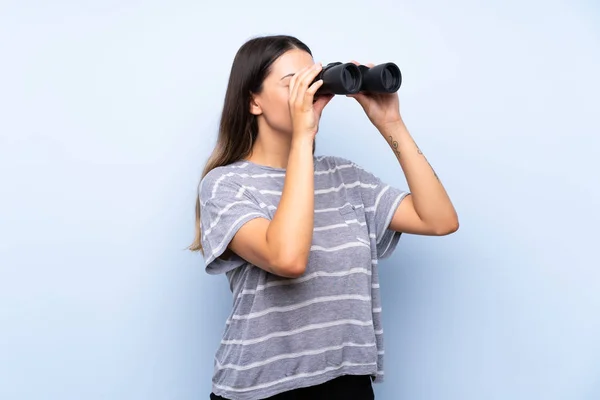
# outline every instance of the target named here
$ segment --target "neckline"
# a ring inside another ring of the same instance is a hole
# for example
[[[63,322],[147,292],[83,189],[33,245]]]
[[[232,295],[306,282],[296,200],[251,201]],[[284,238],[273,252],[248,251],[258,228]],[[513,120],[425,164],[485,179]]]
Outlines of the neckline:
[[[286,168],[275,167],[261,164],[248,160],[241,160],[236,163],[239,164],[247,164],[251,167],[257,169],[279,172],[286,172]],[[316,169],[316,165],[317,157],[313,155],[313,164]]]

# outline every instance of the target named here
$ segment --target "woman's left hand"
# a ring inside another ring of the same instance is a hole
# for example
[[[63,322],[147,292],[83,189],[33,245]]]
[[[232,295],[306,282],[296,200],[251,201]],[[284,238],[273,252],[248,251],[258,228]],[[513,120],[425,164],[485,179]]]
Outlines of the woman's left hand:
[[[347,97],[355,98],[362,107],[367,115],[369,119],[378,130],[381,131],[386,127],[397,123],[401,123],[402,121],[399,108],[399,101],[398,92],[393,93],[360,93],[347,95]],[[368,67],[371,68],[375,65],[369,62],[369,64],[364,64]],[[357,65],[361,64],[356,61],[351,62]]]

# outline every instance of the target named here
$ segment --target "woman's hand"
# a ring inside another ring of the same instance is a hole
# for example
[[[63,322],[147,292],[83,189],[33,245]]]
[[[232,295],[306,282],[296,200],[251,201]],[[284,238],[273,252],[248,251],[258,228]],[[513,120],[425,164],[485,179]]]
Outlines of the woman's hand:
[[[333,96],[332,95],[320,96],[315,100],[315,93],[323,84],[322,79],[312,83],[323,67],[320,62],[299,71],[291,78],[289,88],[289,104],[294,136],[301,135],[308,135],[313,138],[316,135],[321,115],[324,108]]]
[[[391,126],[402,121],[399,108],[399,101],[398,92],[393,93],[371,93],[367,94],[361,93],[347,95],[347,97],[355,98],[362,107],[370,120],[373,124],[381,133],[387,126]],[[365,65],[369,67],[370,69],[375,65],[371,63]],[[356,61],[351,62],[357,65],[361,64]]]

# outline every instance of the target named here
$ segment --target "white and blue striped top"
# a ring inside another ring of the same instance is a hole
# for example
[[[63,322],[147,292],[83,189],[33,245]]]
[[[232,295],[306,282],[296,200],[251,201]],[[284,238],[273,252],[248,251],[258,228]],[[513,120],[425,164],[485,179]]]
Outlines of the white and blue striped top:
[[[386,184],[351,161],[337,157],[323,156],[314,158],[315,211],[313,241],[306,271],[301,277],[292,279],[273,275],[235,256],[227,260],[220,258],[238,229],[253,218],[273,218],[281,196],[286,171],[242,161],[214,169],[205,176],[200,187],[202,242],[207,273],[212,274],[226,273],[233,295],[233,305],[215,358],[213,384],[213,393],[233,400],[260,399],[297,388],[316,385],[345,374],[372,375],[375,383],[383,380],[383,330],[381,322],[381,305],[377,261],[391,254],[401,235],[387,228],[400,202],[409,193]]]

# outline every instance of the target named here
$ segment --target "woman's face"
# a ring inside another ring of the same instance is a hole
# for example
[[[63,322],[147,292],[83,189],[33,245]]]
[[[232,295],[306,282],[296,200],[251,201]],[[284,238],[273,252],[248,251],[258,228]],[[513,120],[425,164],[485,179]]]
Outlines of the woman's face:
[[[265,123],[274,131],[291,135],[292,131],[292,125],[288,103],[289,95],[289,86],[291,78],[295,73],[306,67],[314,64],[314,60],[310,54],[303,50],[297,49],[293,49],[288,51],[281,56],[272,64],[270,73],[265,79],[263,83],[263,88],[260,94],[254,95],[253,101],[251,102],[250,109],[253,114],[263,118]]]

